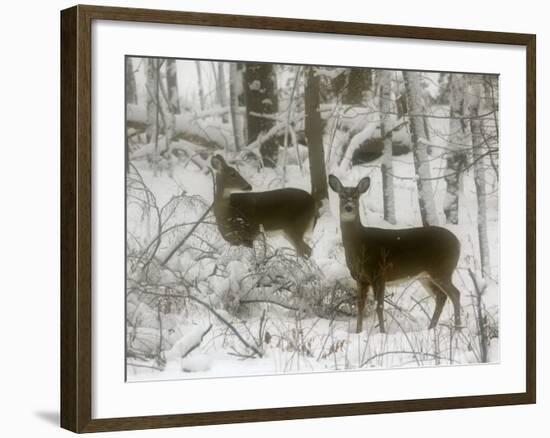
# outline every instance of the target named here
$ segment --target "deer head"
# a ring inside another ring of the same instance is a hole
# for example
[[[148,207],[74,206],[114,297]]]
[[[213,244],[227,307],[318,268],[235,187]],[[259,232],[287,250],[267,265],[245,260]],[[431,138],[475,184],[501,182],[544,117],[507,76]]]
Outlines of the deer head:
[[[241,191],[248,191],[253,190],[251,186],[240,174],[236,169],[228,165],[225,160],[221,155],[217,154],[211,158],[211,165],[215,172],[216,184],[216,196],[228,197],[231,193]]]
[[[329,175],[329,185],[333,191],[339,195],[340,205],[340,220],[346,222],[359,220],[359,199],[361,195],[367,191],[370,185],[370,177],[365,177],[360,180],[356,187],[345,187],[337,177],[333,175]]]

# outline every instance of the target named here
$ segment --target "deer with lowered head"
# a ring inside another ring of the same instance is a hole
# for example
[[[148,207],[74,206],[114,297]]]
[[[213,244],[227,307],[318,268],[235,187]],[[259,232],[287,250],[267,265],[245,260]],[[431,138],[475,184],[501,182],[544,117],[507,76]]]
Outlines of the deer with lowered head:
[[[417,278],[426,289],[434,296],[436,304],[429,328],[435,328],[448,297],[453,305],[455,325],[460,328],[460,291],[452,284],[452,276],[458,262],[460,253],[460,243],[454,234],[445,228],[433,226],[403,229],[385,229],[363,226],[360,221],[359,198],[370,187],[370,178],[366,177],[360,180],[356,187],[345,187],[335,175],[329,175],[329,184],[332,190],[338,194],[340,203],[340,223],[346,262],[353,278],[356,280],[358,289],[357,298],[357,332],[361,333],[365,302],[369,288],[373,288],[380,331],[385,333],[384,316],[384,298],[386,285],[407,281]]]
[[[304,234],[315,225],[317,211],[316,204],[311,194],[303,190],[294,188],[285,188],[261,192],[252,192],[252,187],[234,167],[229,166],[223,157],[219,154],[211,157],[211,165],[214,170],[216,183],[213,207],[217,225],[220,232],[225,240],[232,245],[241,245],[252,248],[253,242],[263,229],[266,232],[281,232],[294,247],[299,255],[309,257],[312,249],[304,242]]]

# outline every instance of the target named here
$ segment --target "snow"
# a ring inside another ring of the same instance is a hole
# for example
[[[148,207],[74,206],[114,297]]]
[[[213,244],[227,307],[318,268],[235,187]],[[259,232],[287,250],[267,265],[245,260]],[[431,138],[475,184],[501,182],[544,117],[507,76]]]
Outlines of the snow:
[[[162,219],[162,229],[176,228],[163,234],[157,254],[144,275],[134,276],[148,257],[139,258],[146,247],[158,234],[157,211],[143,204],[143,191],[130,188],[127,212],[129,281],[127,295],[127,337],[134,340],[129,344],[144,356],[128,359],[128,381],[217,377],[400,367],[464,365],[481,362],[476,315],[476,291],[470,273],[483,293],[482,300],[492,332],[489,347],[489,362],[499,362],[499,296],[498,259],[499,249],[498,190],[491,191],[488,201],[488,228],[494,278],[481,278],[477,232],[477,204],[472,170],[463,176],[458,226],[444,225],[456,234],[461,243],[461,258],[453,280],[461,292],[464,328],[459,332],[452,326],[452,305],[446,304],[438,328],[427,330],[435,302],[418,282],[387,287],[385,313],[387,334],[380,334],[370,293],[362,334],[355,334],[354,282],[345,263],[338,214],[338,196],[329,190],[329,202],[322,207],[315,228],[308,238],[313,250],[311,260],[298,259],[287,241],[281,237],[258,238],[253,248],[231,247],[222,239],[215,225],[213,215],[209,215],[163,268],[157,262],[179,244],[192,225],[200,218],[213,199],[212,177],[208,171],[189,161],[179,161],[172,170],[155,176],[145,160],[133,160],[133,164],[154,198]],[[371,176],[371,188],[361,197],[360,206],[363,225],[391,228],[421,226],[412,154],[394,157],[393,167],[397,226],[383,221],[381,178],[378,162],[336,170],[345,185],[355,185],[362,177]],[[309,169],[305,161],[300,166],[289,159],[285,173],[280,169],[260,169],[252,163],[240,160],[235,166],[257,192],[284,186],[310,190]],[[442,207],[445,203],[444,160],[435,152],[430,163],[434,194],[440,223],[446,223]],[[431,129],[439,134],[430,139],[432,144],[445,145],[448,120],[431,119]],[[163,352],[166,363],[159,366],[153,356],[160,341],[159,326],[162,330]],[[205,306],[183,297],[193,295],[217,312],[224,322]],[[255,354],[246,344],[255,346],[262,356]],[[241,341],[229,327],[228,323],[243,337]],[[296,154],[290,149],[288,159]]]
[[[210,330],[211,326],[203,323],[193,327],[189,330],[173,345],[171,349],[165,352],[165,356],[166,360],[172,360],[178,358],[182,358],[186,356],[192,349],[202,341],[202,337]]]

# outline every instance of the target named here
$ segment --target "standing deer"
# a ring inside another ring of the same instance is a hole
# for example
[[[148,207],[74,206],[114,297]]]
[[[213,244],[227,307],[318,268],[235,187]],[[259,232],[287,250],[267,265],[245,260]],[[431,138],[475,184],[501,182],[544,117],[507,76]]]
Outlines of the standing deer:
[[[449,296],[454,308],[455,325],[460,328],[460,291],[452,284],[452,275],[458,263],[460,252],[460,243],[454,234],[445,228],[433,226],[395,230],[365,227],[360,223],[359,198],[370,187],[370,177],[364,177],[356,187],[344,187],[337,177],[329,174],[329,186],[339,195],[341,229],[347,265],[358,286],[357,305],[357,333],[361,332],[365,302],[369,286],[373,287],[380,332],[385,333],[383,312],[385,288],[386,284],[406,281],[417,277],[425,288],[435,296],[436,306],[429,327],[434,328],[437,324],[447,298]]]
[[[281,231],[287,239],[295,248],[299,256],[310,256],[312,250],[303,240],[305,232],[314,226],[317,210],[314,199],[308,192],[294,188],[286,188],[262,192],[251,192],[252,187],[239,173],[236,169],[228,165],[222,156],[216,155],[211,158],[211,164],[215,172],[216,187],[214,197],[214,212],[218,228],[225,240],[232,245],[241,245],[252,248],[254,239],[260,234],[262,227],[265,232]]]

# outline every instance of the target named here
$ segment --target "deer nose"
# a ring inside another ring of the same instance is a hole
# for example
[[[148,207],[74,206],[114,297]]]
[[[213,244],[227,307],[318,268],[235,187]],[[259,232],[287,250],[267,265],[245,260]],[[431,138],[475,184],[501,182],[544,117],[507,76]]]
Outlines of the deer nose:
[[[344,210],[346,211],[344,212],[351,213],[353,211],[353,207],[350,205],[345,205]]]

